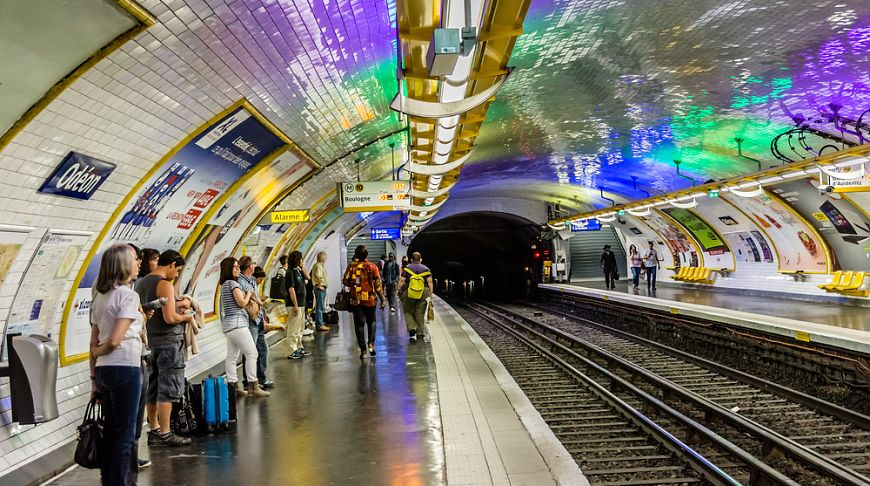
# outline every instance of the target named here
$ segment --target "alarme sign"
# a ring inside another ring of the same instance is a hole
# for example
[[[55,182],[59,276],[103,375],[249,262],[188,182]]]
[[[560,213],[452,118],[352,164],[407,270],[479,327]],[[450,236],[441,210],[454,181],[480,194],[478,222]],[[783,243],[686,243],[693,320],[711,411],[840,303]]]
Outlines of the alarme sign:
[[[63,196],[84,200],[89,199],[114,170],[116,165],[76,152],[70,152],[38,190],[38,192]]]

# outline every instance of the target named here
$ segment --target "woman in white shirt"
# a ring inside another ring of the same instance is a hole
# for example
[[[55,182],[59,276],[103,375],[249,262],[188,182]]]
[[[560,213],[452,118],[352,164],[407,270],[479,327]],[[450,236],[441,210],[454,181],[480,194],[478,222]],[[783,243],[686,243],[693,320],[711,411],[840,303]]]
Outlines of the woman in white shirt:
[[[140,300],[138,295],[129,285],[139,272],[139,260],[135,251],[127,244],[114,244],[103,253],[100,270],[95,286],[97,293],[92,303],[90,353],[91,382],[93,393],[99,397],[105,422],[101,477],[103,485],[136,485],[137,473],[135,432],[141,388],[141,376],[140,371],[142,347],[141,334],[144,318],[140,310]]]

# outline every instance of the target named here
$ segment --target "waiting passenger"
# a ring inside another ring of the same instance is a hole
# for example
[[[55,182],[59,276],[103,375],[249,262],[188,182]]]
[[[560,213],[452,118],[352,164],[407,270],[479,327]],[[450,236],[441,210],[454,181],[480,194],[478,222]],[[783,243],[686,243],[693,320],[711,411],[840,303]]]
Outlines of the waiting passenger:
[[[142,341],[140,336],[145,317],[140,311],[140,298],[129,286],[139,269],[139,262],[135,251],[128,244],[114,244],[103,253],[91,313],[90,364],[92,392],[100,398],[102,411],[105,420],[101,479],[103,485],[136,485],[138,469],[137,458],[136,426],[141,389],[141,363]]]
[[[185,263],[184,259],[176,250],[166,250],[159,256],[156,268],[146,276],[139,279],[135,286],[142,303],[149,303],[163,298],[165,303],[146,322],[147,338],[151,353],[151,361],[146,408],[150,429],[148,433],[148,446],[183,446],[191,443],[191,439],[180,437],[170,432],[170,421],[173,403],[181,400],[185,384],[184,378],[185,366],[183,355],[185,325],[194,319],[192,315],[179,313],[177,309],[177,301],[172,281],[177,278]]]
[[[645,270],[647,277],[647,285],[648,289],[656,290],[656,272],[657,268],[660,269],[660,265],[661,259],[658,254],[656,249],[654,247],[654,243],[650,240],[648,250],[644,257]]]
[[[256,318],[248,320],[248,329],[257,349],[258,357],[257,361],[253,365],[243,356],[243,370],[247,377],[247,366],[254,366],[257,372],[258,383],[265,388],[265,356],[260,356],[261,351],[257,343],[261,328],[264,330],[265,310],[262,305],[262,300],[258,294],[258,286],[254,275],[256,266],[251,257],[246,255],[239,258],[240,274],[237,280],[243,292],[250,292],[252,295],[251,299],[255,302],[259,309]],[[250,386],[249,380],[244,379],[244,385],[246,389]]]
[[[155,271],[159,261],[160,252],[151,248],[145,248],[141,250],[140,265],[137,278],[141,278]]]
[[[243,391],[238,388],[237,363],[240,351],[249,363],[257,363],[258,354],[254,340],[249,329],[249,316],[245,308],[256,295],[251,291],[245,291],[238,281],[240,274],[240,264],[234,257],[227,257],[221,261],[219,282],[221,287],[220,300],[220,309],[221,329],[226,338],[227,348],[227,355],[225,361],[225,369],[228,387],[238,395],[242,396],[265,397],[271,394],[259,388],[256,373],[256,366],[249,366],[245,371],[248,385],[247,391]]]
[[[629,248],[629,259],[632,273],[633,289],[637,291],[639,284],[639,280],[640,276],[643,266],[643,258],[641,258],[635,245],[631,244]]]
[[[349,309],[353,316],[354,326],[361,359],[366,358],[366,349],[371,357],[377,356],[374,348],[376,315],[375,310],[379,297],[381,301],[380,308],[384,308],[385,297],[383,293],[382,284],[378,267],[374,264],[367,261],[368,251],[364,245],[358,245],[355,250],[353,261],[348,267],[343,277],[343,284],[348,287],[350,296]]]
[[[425,332],[425,321],[427,306],[431,304],[434,287],[430,269],[422,263],[422,255],[415,251],[412,255],[412,261],[403,270],[399,280],[399,285],[404,316],[411,341],[416,341],[419,334],[423,334],[424,340],[428,342],[428,336]]]
[[[325,332],[330,330],[330,327],[325,324],[324,319],[324,313],[326,297],[326,292],[328,285],[328,277],[325,265],[327,258],[327,254],[324,250],[317,253],[317,260],[312,268],[311,275],[311,279],[315,301],[314,318],[317,331]]]
[[[286,279],[288,299],[286,303],[288,310],[289,320],[287,324],[286,339],[289,354],[287,359],[299,359],[312,353],[304,349],[302,342],[306,313],[305,308],[307,295],[306,290],[306,282],[308,275],[303,266],[302,253],[294,250],[289,256],[288,264],[289,270]]]
[[[615,256],[610,249],[610,245],[605,245],[600,260],[600,264],[604,274],[606,287],[608,289],[615,289],[615,279],[618,269]]]
[[[391,313],[395,312],[396,303],[395,302],[396,298],[397,284],[401,271],[393,253],[390,253],[387,261],[384,266],[383,277],[385,286],[385,290],[390,308]]]
[[[268,366],[268,359],[269,349],[265,335],[265,320],[260,324],[255,342],[258,353],[257,372],[260,387],[264,389],[274,388],[274,382],[266,378],[266,370]],[[257,288],[261,289],[266,277],[266,272],[262,267],[256,266],[253,275]],[[264,302],[268,301],[265,295],[261,295],[261,300]]]

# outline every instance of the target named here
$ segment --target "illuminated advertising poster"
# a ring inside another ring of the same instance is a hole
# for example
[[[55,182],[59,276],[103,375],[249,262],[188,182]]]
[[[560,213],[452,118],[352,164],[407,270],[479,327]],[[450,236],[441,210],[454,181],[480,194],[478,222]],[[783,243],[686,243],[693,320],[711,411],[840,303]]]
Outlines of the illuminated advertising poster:
[[[775,255],[767,241],[758,229],[758,225],[726,201],[718,197],[699,200],[699,205],[691,210],[721,234],[731,247],[734,263],[774,263]]]
[[[700,259],[695,247],[683,231],[662,216],[654,212],[647,216],[639,218],[652,228],[662,238],[669,249],[672,255],[674,262],[680,264],[677,266],[700,266]]]
[[[799,213],[821,234],[831,249],[834,269],[853,270],[862,270],[870,268],[870,261],[864,248],[870,241],[870,219],[840,193],[820,193],[817,179],[803,179],[777,185],[772,191]]]
[[[268,166],[249,179],[231,195],[214,215],[188,251],[187,265],[179,279],[179,289],[197,299],[206,317],[209,318],[215,315],[215,297],[219,279],[221,260],[232,255],[233,250],[256,219],[265,209],[286,187],[291,186],[311,169],[294,153],[289,151],[280,155]]]
[[[663,208],[662,211],[676,221],[692,235],[705,255],[704,265],[713,268],[724,268],[733,270],[735,265],[734,259],[723,237],[709,224],[692,211],[680,208]]]
[[[823,243],[806,223],[792,213],[779,201],[766,194],[756,197],[744,197],[731,195],[726,193],[721,196],[753,220],[769,237],[779,256],[779,271],[800,271],[816,273],[823,273],[827,271],[827,259],[824,249]]]
[[[278,135],[264,125],[245,106],[240,106],[215,122],[203,128],[190,141],[176,149],[144,182],[112,222],[107,235],[99,244],[100,251],[93,255],[75,291],[72,302],[72,309],[90,307],[91,290],[99,270],[102,250],[116,242],[131,242],[142,248],[153,248],[158,250],[179,249],[201,217],[222,194],[254,166],[284,143]],[[89,327],[87,313],[71,310],[65,323],[65,335],[61,336],[62,360],[83,358],[87,350],[87,342],[83,347],[78,340],[67,344],[65,340]]]

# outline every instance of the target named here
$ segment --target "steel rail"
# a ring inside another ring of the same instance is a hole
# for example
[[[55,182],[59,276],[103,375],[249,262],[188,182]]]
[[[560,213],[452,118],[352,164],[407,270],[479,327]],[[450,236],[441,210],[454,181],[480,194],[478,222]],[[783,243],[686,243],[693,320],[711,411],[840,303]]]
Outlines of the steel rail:
[[[612,334],[621,338],[651,347],[665,353],[753,386],[770,393],[776,394],[824,414],[839,419],[866,430],[870,430],[870,416],[859,413],[841,406],[741,371],[691,354],[686,352],[585,318],[535,304],[529,302],[529,306],[567,319],[571,319]]]
[[[605,360],[610,365],[614,365],[629,373],[655,385],[666,394],[686,400],[702,410],[708,423],[718,419],[735,427],[763,441],[767,450],[777,449],[808,468],[833,478],[845,484],[865,486],[870,484],[870,479],[766,427],[736,413],[704,397],[670,381],[596,345],[554,327],[504,309],[500,312],[489,306],[483,307],[505,319],[534,332],[525,322],[565,340],[571,344],[575,344]],[[506,316],[503,312],[511,314]],[[511,316],[516,316],[520,321]]]
[[[799,484],[746,451],[633,384],[554,339],[508,317],[499,315],[552,347],[582,363],[586,369],[591,369],[601,374],[609,381],[611,388],[622,389],[638,397],[646,408],[653,409],[674,420],[694,433],[689,435],[695,439],[703,438],[713,447],[730,455],[744,464],[751,472],[752,484],[765,485],[788,485],[795,486]],[[588,386],[641,427],[658,438],[663,445],[686,458],[695,469],[717,484],[741,484],[690,447],[675,437],[642,413],[629,406],[621,399],[593,379],[558,356],[552,351],[533,341],[518,331],[481,311],[473,304],[466,304],[471,311],[497,326],[507,331],[528,345],[537,350]]]

